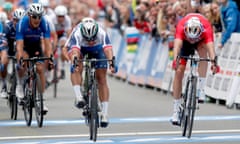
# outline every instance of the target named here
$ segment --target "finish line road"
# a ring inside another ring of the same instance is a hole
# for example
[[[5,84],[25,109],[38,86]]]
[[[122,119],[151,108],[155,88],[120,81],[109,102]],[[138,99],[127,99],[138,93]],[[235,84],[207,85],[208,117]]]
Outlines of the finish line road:
[[[240,144],[240,111],[235,109],[227,109],[225,106],[211,103],[201,104],[196,112],[192,136],[190,139],[181,136],[181,128],[176,126],[172,126],[170,122],[170,118],[172,114],[173,100],[171,96],[168,96],[159,91],[143,87],[135,86],[114,77],[109,77],[108,81],[110,89],[110,93],[109,116],[110,124],[108,128],[100,128],[98,134],[98,138],[96,143],[155,143],[164,144],[168,143],[181,144],[185,143],[204,144]],[[49,109],[48,114],[44,117],[43,128],[38,128],[37,126],[34,112],[32,125],[28,128],[24,120],[23,112],[21,107],[18,108],[18,120],[10,120],[10,112],[6,100],[0,98],[0,143],[12,144],[14,143],[18,144],[22,143],[27,144],[56,144],[65,143],[69,144],[84,143],[93,143],[89,139],[88,130],[89,130],[82,116],[82,111],[74,107],[74,96],[73,89],[69,80],[69,71],[66,71],[67,75],[65,80],[61,80],[59,84],[57,98],[53,98],[53,91],[52,87],[48,88],[44,95],[45,99],[45,103]]]

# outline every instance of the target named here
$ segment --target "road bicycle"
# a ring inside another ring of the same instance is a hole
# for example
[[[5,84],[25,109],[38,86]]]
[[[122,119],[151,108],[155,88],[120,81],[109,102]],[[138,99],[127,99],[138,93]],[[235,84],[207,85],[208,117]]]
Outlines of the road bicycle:
[[[8,82],[7,89],[8,99],[8,103],[10,110],[10,118],[14,120],[18,119],[17,118],[18,108],[18,100],[15,92],[17,83],[15,82],[17,81],[16,74],[16,61],[17,61],[15,56],[8,56],[9,60],[7,71],[8,71]]]
[[[24,58],[20,59],[20,64],[23,64],[21,63],[26,62],[27,68],[27,75],[24,84],[24,93],[23,106],[24,116],[27,126],[30,126],[32,121],[32,109],[35,108],[36,119],[37,121],[38,127],[42,127],[43,121],[44,112],[43,109],[43,98],[42,87],[40,77],[36,69],[36,63],[40,61],[49,60],[53,61],[52,55],[51,57],[35,57],[23,59]]]
[[[95,72],[96,72],[95,66],[97,62],[106,61],[111,61],[113,67],[115,67],[115,57],[112,58],[112,60],[106,59],[97,59],[87,56],[83,59],[78,60],[78,59],[76,56],[73,61],[73,66],[74,68],[77,67],[79,62],[83,62],[84,67],[83,80],[83,89],[81,90],[83,94],[84,98],[86,102],[85,106],[83,108],[83,115],[87,124],[89,127],[90,136],[90,140],[96,141],[97,139],[97,129],[98,129],[100,125],[99,114],[101,108],[99,104],[99,99],[98,97],[96,76]]]
[[[56,98],[57,98],[57,89],[59,81],[62,79],[62,76],[59,75],[59,54],[58,56],[59,52],[59,49],[57,48],[54,53],[54,58],[53,62],[54,60],[53,75],[53,79],[49,82],[46,81],[46,88],[47,88],[52,85],[53,85],[53,97]]]
[[[188,75],[187,76],[186,83],[183,95],[182,96],[182,103],[180,109],[180,124],[182,128],[182,136],[186,136],[189,138],[191,137],[194,120],[195,111],[197,108],[196,104],[198,103],[197,92],[198,73],[197,68],[198,68],[198,64],[201,60],[202,61],[214,62],[216,66],[216,57],[214,60],[207,58],[200,58],[196,56],[192,55],[189,56],[178,56],[177,59],[177,63],[182,58],[190,61],[190,71]]]

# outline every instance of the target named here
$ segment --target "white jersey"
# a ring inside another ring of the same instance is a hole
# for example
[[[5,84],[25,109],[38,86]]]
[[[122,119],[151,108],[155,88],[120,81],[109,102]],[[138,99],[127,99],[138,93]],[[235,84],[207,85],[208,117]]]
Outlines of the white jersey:
[[[44,17],[47,21],[49,23],[49,27],[51,32],[54,31],[55,31],[55,25],[54,27],[53,21],[51,21],[50,17],[48,15],[44,15]]]
[[[54,22],[53,20],[55,27],[56,31],[58,35],[58,39],[59,38],[65,35],[66,37],[66,32],[70,30],[71,30],[72,26],[72,22],[69,16],[67,15],[66,14],[65,19],[63,23],[58,23],[57,18],[56,16],[54,20]]]
[[[82,50],[80,51],[88,52],[101,50],[107,48],[112,48],[112,45],[109,38],[107,34],[102,27],[99,26],[98,31],[97,37],[94,44],[93,45],[89,45],[89,44],[83,37],[80,30],[80,24],[76,25],[72,32],[68,40],[67,41],[65,46],[68,48],[68,51],[72,51],[71,50],[76,48]]]

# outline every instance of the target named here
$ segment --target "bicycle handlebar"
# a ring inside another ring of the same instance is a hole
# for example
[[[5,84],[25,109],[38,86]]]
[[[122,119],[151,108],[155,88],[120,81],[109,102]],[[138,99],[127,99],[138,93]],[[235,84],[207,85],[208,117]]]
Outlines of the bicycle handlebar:
[[[79,62],[91,62],[89,63],[96,62],[100,62],[105,61],[112,62],[110,65],[113,67],[115,67],[115,56],[113,56],[112,59],[92,59],[94,58],[90,59],[80,59],[79,61],[77,57],[74,57],[73,63],[73,67],[77,67]]]
[[[25,58],[21,58],[19,63],[20,63],[21,66],[23,62],[26,61],[31,61],[35,63],[35,62],[43,60],[49,60],[53,62],[53,55],[49,56],[51,57],[37,57]]]

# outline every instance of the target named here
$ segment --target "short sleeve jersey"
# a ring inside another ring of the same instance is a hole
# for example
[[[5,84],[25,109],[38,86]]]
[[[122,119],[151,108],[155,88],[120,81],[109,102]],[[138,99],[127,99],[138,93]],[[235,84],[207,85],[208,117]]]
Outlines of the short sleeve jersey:
[[[88,43],[83,37],[80,31],[80,24],[73,29],[73,30],[70,36],[70,37],[67,42],[66,45],[69,51],[70,50],[74,48],[80,49],[83,52],[88,52],[101,50],[107,48],[112,48],[112,45],[109,38],[107,34],[103,29],[104,28],[99,27],[99,30],[97,35],[97,39],[95,41],[94,45],[89,45]]]
[[[30,48],[35,47],[40,47],[41,45],[41,38],[50,38],[50,30],[48,22],[47,22],[43,16],[41,19],[40,24],[38,28],[31,28],[29,20],[30,22],[29,16],[24,16],[18,23],[16,29],[16,40],[23,40],[24,42],[24,47]]]
[[[211,23],[202,15],[197,13],[190,13],[180,20],[176,27],[176,29],[175,38],[177,39],[189,41],[191,43],[196,43],[201,41],[206,44],[206,43],[213,42],[213,32]],[[197,38],[195,39],[191,39],[187,38],[184,31],[184,27],[187,21],[193,17],[197,17],[200,21],[202,25],[203,31],[201,35]]]

